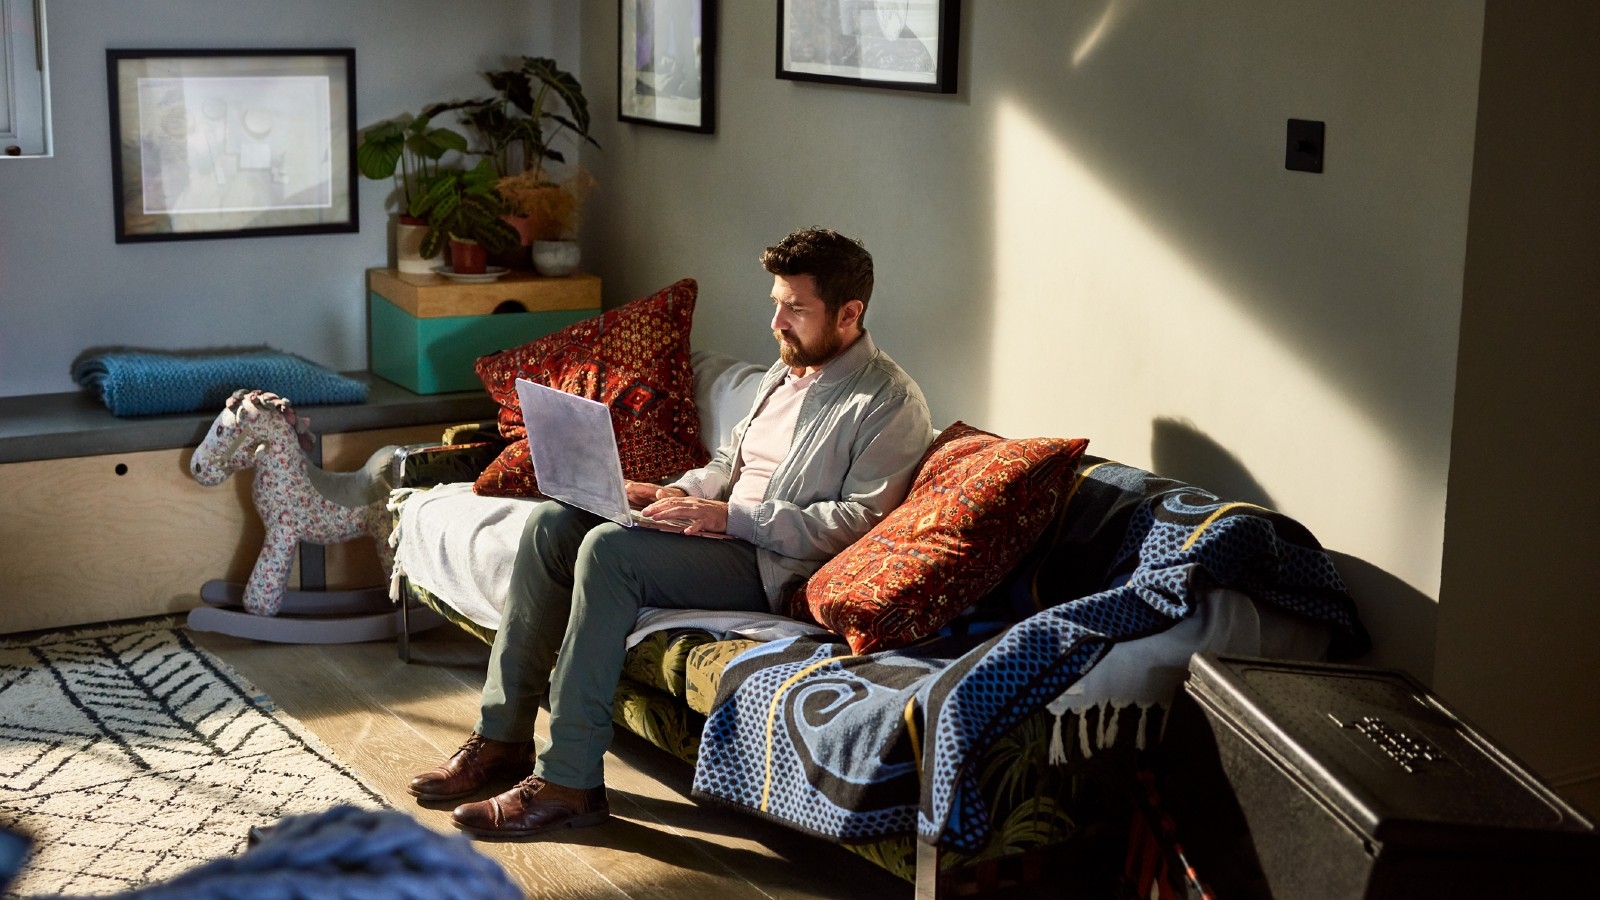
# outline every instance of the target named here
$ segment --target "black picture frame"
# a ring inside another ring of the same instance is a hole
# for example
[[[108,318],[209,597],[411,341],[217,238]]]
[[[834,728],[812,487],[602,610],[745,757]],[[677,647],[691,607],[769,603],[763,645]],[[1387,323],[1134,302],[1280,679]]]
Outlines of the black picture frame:
[[[717,40],[717,0],[618,0],[618,121],[706,134],[714,134]]]
[[[960,12],[958,0],[777,0],[776,77],[780,79],[946,94],[956,93]]]
[[[356,232],[359,228],[355,134],[355,60],[353,48],[278,49],[110,49],[106,50],[116,243]]]

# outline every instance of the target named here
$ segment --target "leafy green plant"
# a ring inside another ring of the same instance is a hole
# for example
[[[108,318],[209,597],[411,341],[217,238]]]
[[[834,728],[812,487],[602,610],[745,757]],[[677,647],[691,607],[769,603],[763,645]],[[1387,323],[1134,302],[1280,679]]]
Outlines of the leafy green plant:
[[[469,143],[464,135],[452,129],[432,126],[432,115],[425,112],[420,117],[407,114],[369,126],[360,133],[356,150],[357,168],[365,177],[378,180],[398,178],[404,215],[421,218],[418,208],[429,187],[447,170],[441,160],[451,151],[466,153]]]
[[[426,222],[429,229],[419,249],[423,257],[431,257],[440,252],[447,240],[474,241],[491,253],[504,252],[521,241],[517,231],[502,219],[506,212],[504,201],[494,189],[499,177],[488,160],[481,160],[472,170],[443,170],[434,176],[413,206],[414,214]]]
[[[586,97],[579,81],[549,58],[524,56],[516,68],[483,73],[496,93],[494,97],[435,104],[424,110],[424,116],[436,116],[445,111],[458,111],[462,122],[482,139],[482,148],[474,151],[490,160],[501,177],[532,171],[536,181],[543,181],[545,162],[565,163],[565,155],[553,145],[563,132],[570,131],[576,139],[600,148],[589,132],[591,121]]]

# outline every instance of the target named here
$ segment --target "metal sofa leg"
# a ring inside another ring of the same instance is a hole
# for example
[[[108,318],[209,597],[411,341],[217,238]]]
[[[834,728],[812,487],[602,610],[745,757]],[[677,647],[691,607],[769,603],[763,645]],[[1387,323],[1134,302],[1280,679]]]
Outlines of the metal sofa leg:
[[[410,650],[409,646],[410,630],[410,619],[409,612],[410,608],[409,595],[402,587],[400,594],[400,611],[401,627],[397,643],[397,650],[400,660],[406,664],[410,664]]]
[[[937,897],[938,877],[939,849],[937,845],[926,843],[919,838],[916,842],[916,866],[914,888],[914,900],[933,900]]]

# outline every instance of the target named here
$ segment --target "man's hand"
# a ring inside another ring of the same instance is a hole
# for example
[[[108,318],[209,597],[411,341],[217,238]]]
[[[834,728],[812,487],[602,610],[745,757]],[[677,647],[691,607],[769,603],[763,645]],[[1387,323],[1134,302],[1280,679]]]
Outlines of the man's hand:
[[[684,530],[684,534],[725,533],[726,529],[728,508],[726,502],[688,496],[675,492],[662,497],[643,509],[641,513],[651,518],[675,523],[684,522],[688,523]]]
[[[641,510],[657,500],[664,498],[685,496],[686,492],[679,488],[665,487],[650,483],[625,481],[625,490],[628,502],[632,508]]]

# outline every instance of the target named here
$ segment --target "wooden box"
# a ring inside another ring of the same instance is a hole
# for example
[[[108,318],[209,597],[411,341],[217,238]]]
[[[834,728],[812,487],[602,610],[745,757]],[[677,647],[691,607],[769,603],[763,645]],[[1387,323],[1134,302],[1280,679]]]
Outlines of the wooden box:
[[[559,278],[540,277],[531,273],[513,272],[493,282],[458,283],[436,275],[400,273],[390,269],[369,269],[369,366],[374,373],[419,394],[473,390],[482,387],[472,367],[477,357],[514,347],[601,313],[601,282],[597,276],[580,274]]]

